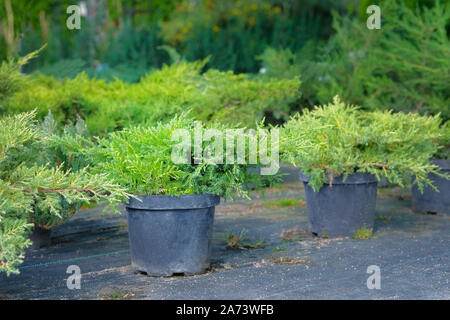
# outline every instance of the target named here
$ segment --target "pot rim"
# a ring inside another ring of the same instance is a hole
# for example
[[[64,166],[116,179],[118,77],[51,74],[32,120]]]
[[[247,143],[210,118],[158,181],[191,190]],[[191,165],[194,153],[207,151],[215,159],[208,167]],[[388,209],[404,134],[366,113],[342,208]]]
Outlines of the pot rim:
[[[348,174],[344,182],[345,175],[341,175],[333,178],[332,185],[345,185],[364,184],[379,183],[375,175],[368,173],[361,172],[352,173]],[[302,171],[299,171],[299,176],[300,180],[306,183],[310,182],[310,176],[305,175]],[[330,174],[326,173],[327,177],[327,181],[324,182],[324,185],[329,185],[330,183],[329,175]]]
[[[126,209],[155,211],[158,210],[176,210],[197,209],[213,207],[220,203],[220,197],[214,194],[186,194],[177,196],[169,195],[133,195],[137,198],[130,197],[125,204]]]

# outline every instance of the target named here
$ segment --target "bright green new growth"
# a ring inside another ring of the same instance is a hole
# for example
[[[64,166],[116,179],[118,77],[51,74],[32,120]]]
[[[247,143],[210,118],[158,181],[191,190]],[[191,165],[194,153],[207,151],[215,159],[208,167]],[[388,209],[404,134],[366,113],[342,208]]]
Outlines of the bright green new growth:
[[[269,201],[265,202],[265,206],[269,208],[289,207],[295,206],[299,206],[303,204],[303,200],[297,199],[279,199],[277,200]]]
[[[432,184],[426,175],[437,170],[428,160],[440,149],[437,140],[445,135],[440,127],[441,119],[437,116],[422,116],[415,114],[394,113],[387,111],[363,112],[352,106],[347,106],[335,96],[334,102],[324,106],[320,106],[311,111],[306,111],[301,115],[297,114],[283,126],[281,146],[282,157],[300,168],[303,173],[311,177],[309,185],[317,192],[328,179],[332,185],[333,177],[359,172],[372,173],[379,179],[382,175],[391,183],[402,185],[410,183],[411,175],[415,177],[415,182],[421,190],[424,184]]]
[[[30,60],[37,56],[40,50],[32,53],[22,58],[16,60],[16,59],[11,58],[7,61],[3,61],[0,67],[0,110],[8,98],[21,89],[25,82],[24,76],[20,73],[20,68],[24,65]]]
[[[41,75],[35,76],[25,76],[19,75],[26,86],[17,91],[0,108],[0,112],[15,113],[37,109],[39,118],[43,118],[50,110],[57,120],[64,123],[76,120],[77,114],[84,119],[91,134],[98,135],[138,124],[154,125],[159,121],[168,121],[181,112],[191,108],[193,117],[204,122],[218,121],[229,124],[240,123],[244,126],[251,127],[267,113],[273,113],[277,116],[286,118],[290,103],[296,99],[300,83],[298,79],[273,79],[255,80],[244,74],[237,75],[230,72],[222,72],[212,69],[202,74],[207,59],[195,62],[178,62],[147,74],[137,83],[129,84],[118,79],[108,83],[103,80],[91,79],[83,72],[73,79],[58,80]],[[10,76],[0,72],[0,78]]]
[[[231,198],[235,192],[239,195],[247,196],[247,192],[244,187],[245,183],[250,181],[259,184],[256,174],[247,173],[247,168],[256,165],[236,164],[219,164],[209,164],[205,162],[198,164],[192,164],[194,152],[191,151],[190,164],[175,164],[172,155],[173,150],[180,145],[180,141],[172,138],[175,131],[179,129],[184,129],[189,131],[192,147],[194,143],[194,120],[184,115],[174,117],[169,123],[160,123],[153,127],[134,127],[125,129],[119,132],[112,133],[105,137],[98,140],[98,146],[88,152],[94,154],[95,170],[107,173],[117,183],[124,187],[132,194],[153,195],[209,194],[214,194]],[[202,143],[202,153],[207,146],[215,141]],[[215,126],[223,132],[226,127]],[[196,128],[204,129],[200,125]]]
[[[355,239],[367,240],[371,238],[372,238],[373,232],[372,228],[369,229],[365,227],[361,227],[363,228],[358,229],[355,233],[353,237]]]
[[[403,1],[387,1],[385,8],[386,22],[382,27],[383,34],[375,44],[373,51],[373,61],[378,61],[373,70],[374,77],[369,78],[367,86],[369,92],[367,103],[373,107],[387,107],[397,110],[408,110],[421,113],[436,114],[440,113],[445,120],[450,119],[450,95],[449,91],[450,75],[450,42],[448,36],[448,23],[450,19],[450,4],[443,5],[436,0],[433,7],[415,11],[407,8]]]
[[[47,144],[50,140],[43,129],[35,122],[35,112],[10,116],[0,119],[0,272],[13,273],[18,273],[18,267],[23,261],[24,249],[31,244],[28,235],[32,226],[37,226],[48,229],[64,222],[69,218],[84,204],[110,201],[112,205],[116,205],[128,196],[124,190],[114,183],[104,174],[90,174],[86,168],[81,168],[76,172],[72,172],[70,168],[63,169],[63,164],[47,160],[54,152]]]

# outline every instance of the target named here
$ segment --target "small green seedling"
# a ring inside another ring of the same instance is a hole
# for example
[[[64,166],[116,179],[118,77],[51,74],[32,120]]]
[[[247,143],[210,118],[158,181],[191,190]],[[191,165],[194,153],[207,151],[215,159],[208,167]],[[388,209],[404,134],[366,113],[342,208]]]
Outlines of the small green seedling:
[[[300,236],[297,236],[297,237],[293,239],[289,238],[284,239],[280,242],[282,243],[286,243],[297,242],[303,241],[302,240]]]
[[[362,228],[356,231],[353,237],[355,239],[362,239],[366,240],[372,238],[372,228],[369,229],[365,227],[362,227]]]
[[[121,300],[130,298],[133,294],[132,294],[128,292],[124,293],[119,291],[116,291],[107,296],[103,297],[104,300]]]
[[[269,201],[265,203],[266,207],[271,208],[287,207],[298,206],[303,206],[305,205],[305,201],[304,200],[294,199],[278,199],[280,200],[270,201]]]
[[[225,239],[227,243],[227,248],[233,250],[241,250],[256,249],[264,247],[264,239],[262,238],[256,242],[254,244],[251,239],[245,237],[247,231],[246,229],[242,229],[238,236],[231,231],[231,229],[228,235]]]

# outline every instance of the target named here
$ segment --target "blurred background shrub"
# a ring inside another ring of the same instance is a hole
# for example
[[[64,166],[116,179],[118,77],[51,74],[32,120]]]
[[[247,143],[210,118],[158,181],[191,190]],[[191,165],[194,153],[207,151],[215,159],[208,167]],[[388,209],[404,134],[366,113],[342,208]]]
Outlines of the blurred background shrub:
[[[37,49],[48,42],[48,49],[36,60],[24,69],[30,72],[47,65],[57,64],[45,71],[58,77],[71,76],[59,71],[76,66],[79,71],[87,69],[89,74],[109,79],[116,76],[125,80],[136,80],[149,69],[161,67],[163,62],[170,62],[167,53],[156,48],[160,45],[166,44],[175,48],[182,56],[191,61],[211,56],[207,66],[221,70],[232,70],[236,72],[257,72],[261,65],[255,58],[268,46],[298,50],[309,40],[317,41],[327,39],[331,33],[331,9],[346,11],[350,0],[339,1],[325,0],[313,1],[309,0],[287,1],[263,0],[210,0],[192,1],[170,0],[92,0],[78,1],[85,12],[80,30],[68,30],[65,23],[67,18],[66,8],[74,2],[64,0],[46,0],[37,2],[5,0],[0,8],[3,36],[1,42],[5,43],[0,52],[3,61],[9,53],[24,55]],[[86,64],[79,64],[81,58]]]
[[[349,103],[357,104],[367,109],[390,109],[435,114],[440,112],[445,121],[449,118],[450,48],[448,37],[450,14],[450,4],[444,0],[344,0],[340,1],[324,0],[195,0],[91,0],[79,1],[83,14],[80,30],[68,30],[66,26],[66,8],[73,3],[67,0],[18,1],[4,0],[0,5],[0,57],[4,60],[10,57],[24,56],[47,44],[38,57],[20,66],[20,73],[32,75],[8,101],[0,101],[0,113],[21,112],[37,107],[42,119],[50,109],[56,118],[64,122],[75,121],[77,115],[85,118],[88,128],[94,133],[101,133],[121,128],[130,123],[168,119],[180,110],[193,109],[195,115],[206,121],[240,122],[249,126],[264,117],[267,123],[280,124],[291,114],[302,109],[329,102],[336,94]],[[366,7],[376,3],[382,7],[382,30],[368,30],[366,26]]]
[[[435,114],[439,113],[447,121],[450,117],[450,46],[448,35],[450,24],[450,5],[439,1],[433,2],[433,6],[428,6],[429,1],[424,1],[422,6],[418,6],[418,1],[403,2],[404,1],[382,1],[382,29],[369,31],[359,16],[342,15],[334,10],[332,26],[335,32],[327,42],[317,43],[311,42],[295,53],[287,49],[279,49],[267,48],[260,57],[266,74],[271,77],[284,78],[297,74],[301,76],[302,84],[301,90],[302,95],[297,102],[297,107],[301,109],[329,102],[337,94],[350,103],[359,105],[369,110],[386,109]]]
[[[12,67],[7,68],[8,64],[4,63],[0,69],[0,88],[7,87],[17,78],[22,80],[20,87],[8,93],[9,97],[0,104],[0,114],[11,114],[37,109],[38,115],[42,119],[50,111],[55,119],[62,124],[68,124],[76,121],[79,117],[83,118],[91,134],[99,135],[135,124],[154,124],[159,121],[165,121],[186,110],[191,110],[191,115],[205,122],[215,122],[252,127],[269,113],[273,119],[286,120],[289,116],[289,106],[298,97],[300,82],[297,77],[290,79],[267,79],[251,78],[247,75],[210,69],[206,72],[201,72],[209,59],[193,62],[179,61],[148,73],[138,83],[129,83],[119,79],[108,82],[102,79],[90,78],[86,72],[81,72],[73,79],[64,79],[60,80],[40,74],[27,77],[20,77],[19,66],[15,67],[14,72],[10,72]]]

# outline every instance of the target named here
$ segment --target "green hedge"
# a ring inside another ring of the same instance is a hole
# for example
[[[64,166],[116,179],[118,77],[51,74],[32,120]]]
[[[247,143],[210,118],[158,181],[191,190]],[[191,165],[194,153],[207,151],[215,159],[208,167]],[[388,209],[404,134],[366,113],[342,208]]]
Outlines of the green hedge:
[[[20,89],[0,104],[1,112],[6,114],[17,113],[37,109],[39,118],[43,118],[50,110],[55,118],[62,123],[74,122],[78,115],[84,118],[91,134],[99,135],[135,124],[153,124],[170,119],[180,112],[191,110],[191,115],[205,122],[219,122],[252,127],[268,113],[278,117],[288,118],[290,103],[296,99],[299,94],[299,79],[250,79],[246,74],[236,75],[231,72],[222,72],[212,69],[204,73],[200,73],[207,60],[190,63],[179,62],[147,74],[137,83],[128,83],[117,79],[111,82],[88,77],[86,73],[79,74],[73,80],[69,79],[58,80],[51,77],[41,75],[25,77]]]
[[[368,30],[365,21],[336,14],[333,24],[336,34],[323,47],[314,43],[293,54],[290,50],[279,50],[267,49],[261,58],[267,74],[273,77],[284,78],[288,75],[300,75],[302,82],[302,98],[298,103],[303,107],[311,108],[315,105],[327,103],[337,94],[345,100],[369,110],[382,109],[392,109],[396,111],[415,112],[440,115],[446,120],[450,119],[450,44],[448,36],[448,29],[450,18],[450,4],[442,5],[438,0],[433,7],[414,10],[410,9],[401,1],[384,2],[382,9],[382,25],[380,30]]]

